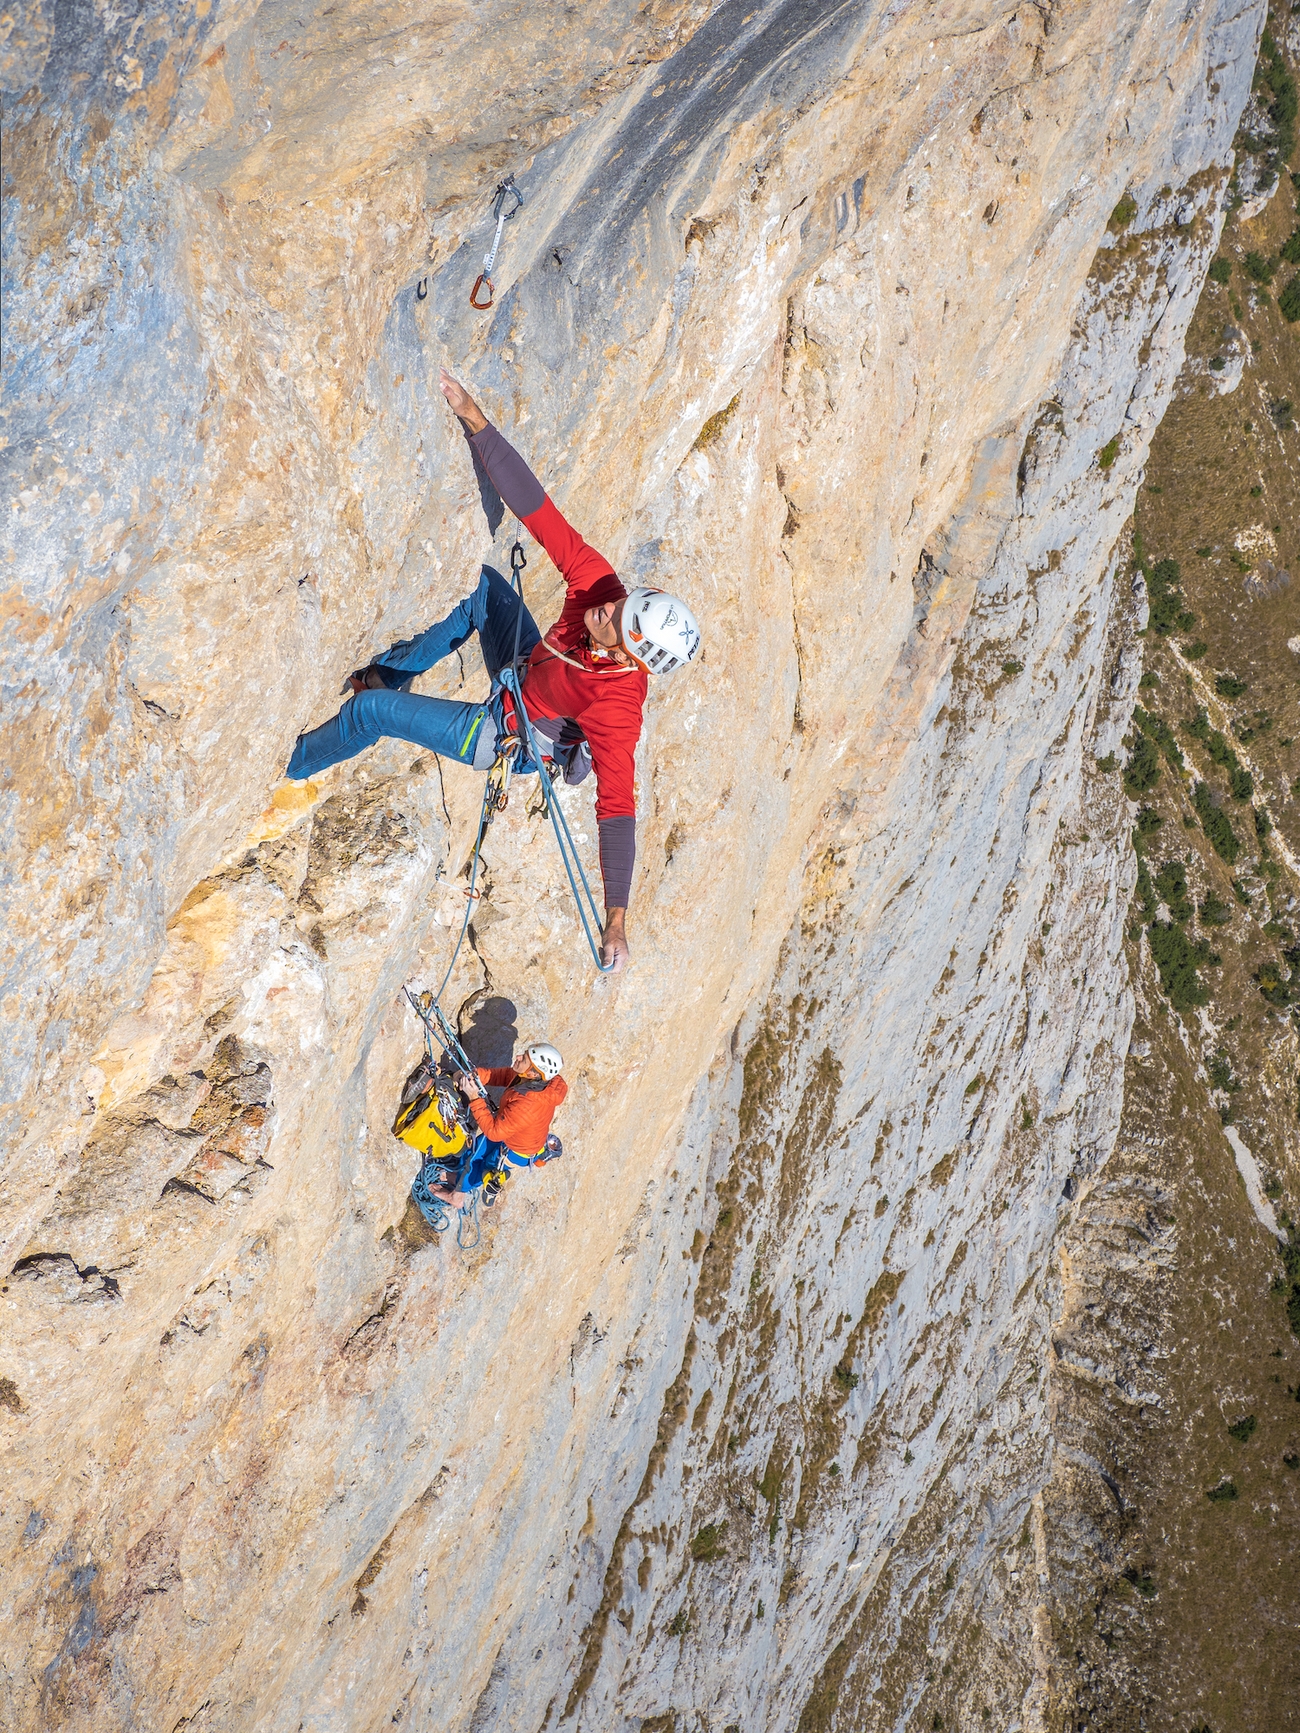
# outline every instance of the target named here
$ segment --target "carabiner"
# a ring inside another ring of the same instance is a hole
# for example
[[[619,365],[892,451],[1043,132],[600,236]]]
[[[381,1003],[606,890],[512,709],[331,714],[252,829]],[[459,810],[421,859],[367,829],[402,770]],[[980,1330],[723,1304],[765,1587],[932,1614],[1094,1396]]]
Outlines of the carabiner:
[[[472,288],[470,298],[470,305],[476,310],[488,310],[494,305],[494,284],[484,271],[477,277]],[[477,299],[479,289],[482,284],[486,284],[488,298],[484,302]]]

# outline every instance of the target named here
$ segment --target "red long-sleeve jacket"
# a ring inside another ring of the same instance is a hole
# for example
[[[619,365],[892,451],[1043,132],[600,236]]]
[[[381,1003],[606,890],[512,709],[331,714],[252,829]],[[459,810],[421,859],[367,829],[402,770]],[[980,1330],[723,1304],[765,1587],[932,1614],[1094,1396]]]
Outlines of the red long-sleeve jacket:
[[[583,618],[586,609],[625,598],[628,593],[608,562],[565,519],[518,452],[490,423],[469,441],[500,496],[550,556],[566,581],[566,598],[560,617],[533,651],[521,690],[532,720],[570,719],[587,739],[597,786],[596,806],[607,908],[628,905],[635,854],[635,751],[640,735],[649,681],[641,668],[626,668],[589,644]]]
[[[567,1096],[567,1085],[562,1076],[553,1077],[543,1089],[523,1091],[508,1087],[517,1081],[518,1073],[511,1067],[476,1068],[480,1081],[489,1086],[506,1086],[499,1108],[495,1112],[487,1099],[472,1098],[469,1103],[471,1113],[480,1130],[490,1139],[502,1143],[518,1154],[531,1157],[541,1152],[555,1112]]]

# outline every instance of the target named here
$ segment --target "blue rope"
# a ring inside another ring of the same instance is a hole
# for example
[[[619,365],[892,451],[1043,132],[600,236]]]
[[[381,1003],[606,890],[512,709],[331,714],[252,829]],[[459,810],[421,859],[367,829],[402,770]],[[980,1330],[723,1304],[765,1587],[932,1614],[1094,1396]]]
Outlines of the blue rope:
[[[524,703],[517,669],[503,670],[501,678],[514,697],[516,712],[522,724],[530,756],[536,765],[541,778],[544,807],[551,822],[570,887],[596,969],[601,974],[611,973],[615,965],[602,963],[598,942],[593,934],[593,925],[598,934],[601,930],[600,915],[565,815],[546,774]]]
[[[450,1220],[446,1207],[442,1200],[433,1196],[429,1188],[429,1178],[437,1171],[439,1164],[425,1160],[411,1185],[411,1193],[423,1217],[435,1233],[441,1234],[449,1228]]]
[[[457,1244],[459,1249],[464,1250],[476,1249],[481,1240],[481,1229],[478,1216],[479,1200],[482,1189],[481,1184],[472,1191],[469,1204],[460,1210],[457,1231]],[[467,1218],[472,1222],[475,1238],[467,1243],[463,1237]]]
[[[443,1234],[450,1228],[450,1214],[443,1200],[432,1195],[429,1181],[444,1165],[427,1159],[422,1165],[412,1184],[411,1193],[423,1217],[435,1234]],[[481,1183],[472,1189],[468,1203],[457,1211],[457,1246],[462,1250],[475,1250],[481,1240],[481,1227],[478,1213],[482,1187]],[[471,1241],[465,1238],[467,1220],[473,1229],[474,1236]]]
[[[610,973],[615,965],[604,965],[593,930],[601,932],[600,914],[564,812],[548,778],[525,705],[518,669],[524,605],[522,570],[527,558],[517,538],[511,554],[511,578],[519,600],[513,657],[510,666],[499,673],[500,684],[511,692],[529,755],[541,780],[543,799],[595,967],[600,974]],[[427,1055],[432,1065],[434,1037],[461,1071],[473,1076],[476,1072],[439,1003],[455,967],[471,919],[482,844],[487,820],[490,785],[485,779],[484,794],[471,862],[471,873],[464,918],[449,965],[427,1012],[409,988],[403,990],[424,1027]],[[437,1235],[451,1227],[447,1206],[429,1191],[430,1177],[444,1165],[425,1159],[413,1181],[410,1192],[425,1220]],[[482,1239],[478,1212],[482,1183],[472,1190],[469,1203],[458,1211],[457,1244],[461,1250],[475,1249]],[[467,1219],[475,1236],[467,1242],[465,1236]]]

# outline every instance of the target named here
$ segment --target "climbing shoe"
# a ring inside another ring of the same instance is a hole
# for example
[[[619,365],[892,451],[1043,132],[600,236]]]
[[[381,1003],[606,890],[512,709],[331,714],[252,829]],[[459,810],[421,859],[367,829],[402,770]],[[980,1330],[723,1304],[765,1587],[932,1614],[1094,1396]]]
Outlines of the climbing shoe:
[[[504,1171],[498,1170],[492,1170],[487,1173],[484,1178],[482,1199],[483,1207],[488,1208],[492,1207],[503,1190],[508,1175]]]
[[[414,675],[395,676],[397,671],[384,669],[381,665],[372,663],[365,668],[354,671],[346,679],[341,689],[341,694],[349,697],[354,696],[364,690],[409,690]]]

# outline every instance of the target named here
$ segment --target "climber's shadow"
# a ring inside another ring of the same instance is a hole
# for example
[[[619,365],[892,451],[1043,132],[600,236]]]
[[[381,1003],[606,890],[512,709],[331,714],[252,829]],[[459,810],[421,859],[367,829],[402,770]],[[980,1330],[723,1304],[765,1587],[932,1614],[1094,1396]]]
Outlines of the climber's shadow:
[[[482,1001],[474,1008],[472,1022],[462,1033],[461,1040],[466,1054],[475,1065],[481,1067],[508,1067],[514,1055],[518,1038],[517,1009],[514,1003],[503,997],[491,996]]]

